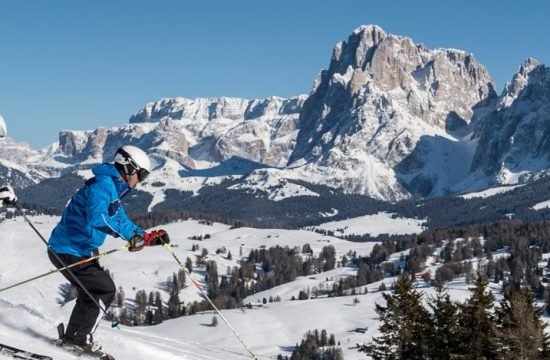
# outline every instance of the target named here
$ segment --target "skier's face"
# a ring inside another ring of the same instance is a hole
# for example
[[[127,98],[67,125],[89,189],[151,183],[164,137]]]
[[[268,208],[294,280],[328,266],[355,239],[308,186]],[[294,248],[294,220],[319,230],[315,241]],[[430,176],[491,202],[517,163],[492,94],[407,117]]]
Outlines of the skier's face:
[[[128,186],[131,188],[135,188],[139,182],[139,178],[137,172],[132,175],[128,177],[127,182]]]

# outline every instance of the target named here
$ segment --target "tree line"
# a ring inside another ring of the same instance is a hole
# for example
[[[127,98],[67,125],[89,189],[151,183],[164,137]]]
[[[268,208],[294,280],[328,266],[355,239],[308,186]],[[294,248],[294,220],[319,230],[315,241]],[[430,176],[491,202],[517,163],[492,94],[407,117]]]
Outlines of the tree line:
[[[300,343],[296,345],[290,357],[279,354],[276,360],[342,360],[344,359],[342,351],[339,347],[336,347],[336,342],[334,334],[327,335],[329,334],[324,328],[319,332],[316,328],[315,330],[307,332]]]
[[[412,276],[404,272],[396,282],[391,293],[384,293],[385,306],[376,303],[376,313],[380,316],[379,336],[374,337],[369,343],[359,346],[359,350],[376,359],[549,359],[550,355],[550,340],[544,330],[546,326],[540,318],[536,303],[529,289],[509,287],[502,300],[495,308],[493,294],[487,288],[488,281],[483,274],[478,273],[468,299],[462,303],[453,301],[441,284],[437,284],[435,296],[428,298],[425,306],[424,295],[413,287]]]
[[[219,309],[229,309],[243,307],[243,299],[252,294],[272,288],[295,280],[297,276],[302,276],[333,269],[336,265],[336,252],[333,246],[329,245],[324,247],[318,256],[313,256],[308,245],[301,250],[307,252],[307,259],[303,262],[300,249],[278,246],[266,249],[252,249],[246,259],[238,267],[228,268],[226,274],[219,275],[217,262],[213,261],[207,261],[204,266],[205,270],[204,285],[208,296]],[[155,325],[165,320],[211,310],[210,304],[205,300],[185,304],[180,301],[179,293],[185,286],[185,272],[181,270],[168,278],[164,284],[164,290],[170,294],[166,306],[163,302],[159,291],[147,293],[143,290],[137,291],[134,307],[126,307],[125,302],[124,290],[120,287],[115,297],[121,323],[125,325]],[[192,273],[193,265],[189,256],[184,263],[188,271]],[[281,301],[279,297],[271,301]],[[261,264],[260,269],[256,264]]]

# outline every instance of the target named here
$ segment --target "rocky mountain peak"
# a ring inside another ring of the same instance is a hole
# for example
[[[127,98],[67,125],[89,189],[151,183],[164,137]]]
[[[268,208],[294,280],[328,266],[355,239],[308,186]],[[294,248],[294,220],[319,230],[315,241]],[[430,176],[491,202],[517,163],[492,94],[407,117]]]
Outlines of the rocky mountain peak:
[[[379,27],[375,25],[363,25],[354,30],[347,42],[340,42],[335,46],[329,68],[329,73],[345,73],[348,67],[356,68],[360,68],[364,66],[364,64],[370,60],[368,52],[377,47],[380,42],[386,37],[386,33]]]
[[[448,79],[469,82],[480,87],[481,92],[478,97],[478,101],[485,97],[490,91],[487,85],[493,83],[487,72],[475,59],[472,55],[464,51],[453,49],[440,49],[430,50],[420,44],[415,44],[411,38],[388,34],[380,27],[373,25],[364,25],[354,30],[347,41],[338,43],[334,49],[330,65],[324,77],[332,78],[336,74],[346,76],[350,76],[355,80],[354,87],[356,89],[370,81],[374,82],[378,87],[386,91],[390,91],[397,88],[411,89],[414,85],[425,91],[436,82],[442,82]],[[437,96],[444,97],[445,90],[434,86],[432,93]],[[358,83],[359,78],[363,79],[362,84]],[[360,71],[363,76],[358,76]]]
[[[529,73],[540,65],[540,62],[534,58],[528,57],[525,61],[519,68],[518,73],[525,75]]]
[[[149,103],[137,113],[131,116],[129,123],[152,122],[158,122],[160,119],[167,118],[175,120],[181,120],[185,119],[197,121],[204,120],[208,121],[221,119],[238,120],[244,119],[248,120],[258,118],[262,116],[285,115],[298,113],[306,96],[298,96],[288,99],[277,97],[269,97],[265,99],[255,99],[251,100],[242,98],[225,97],[215,98],[200,98],[190,99],[181,97],[175,98],[166,98],[156,102]]]
[[[356,29],[347,40],[336,45],[328,69],[321,71],[300,115],[300,129],[295,150],[289,163],[296,165],[308,163],[340,168],[344,157],[351,160],[345,162],[358,169],[365,165],[366,158],[394,167],[412,152],[421,136],[418,129],[429,129],[436,132],[454,131],[468,124],[474,115],[473,106],[491,96],[496,96],[493,83],[486,69],[469,53],[453,49],[437,49],[431,50],[409,38],[386,33],[379,26],[365,25]]]
[[[294,148],[298,115],[307,96],[303,95],[290,98],[270,97],[263,99],[248,99],[227,97],[186,99],[182,97],[162,99],[148,104],[130,118],[130,124],[114,129],[98,129],[94,131],[60,131],[58,154],[69,157],[74,161],[97,162],[103,159],[108,161],[116,149],[116,144],[133,144],[146,149],[151,153],[163,156],[189,168],[194,168],[196,164],[195,160],[217,163],[236,157],[248,159],[260,163],[276,166],[284,166]]]
[[[540,63],[535,59],[531,58],[527,58],[523,64],[519,66],[518,71],[514,75],[511,82],[507,82],[504,89],[501,99],[499,103],[499,107],[509,107],[528,84],[531,73],[535,70],[540,67]]]
[[[472,172],[477,171],[493,177],[494,181],[501,184],[511,184],[526,180],[538,171],[545,171],[550,165],[550,68],[540,64],[536,59],[528,58],[518,69],[511,82],[508,83],[499,99],[495,110],[484,119],[476,135],[479,139],[478,144],[472,165]]]

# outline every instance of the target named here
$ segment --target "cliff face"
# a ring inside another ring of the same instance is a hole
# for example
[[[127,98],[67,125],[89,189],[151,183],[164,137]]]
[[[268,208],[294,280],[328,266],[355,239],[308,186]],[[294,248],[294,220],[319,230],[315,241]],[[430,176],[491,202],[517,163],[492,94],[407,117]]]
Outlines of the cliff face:
[[[302,96],[288,99],[273,97],[261,100],[251,100],[236,98],[227,98],[209,99],[201,98],[192,100],[183,98],[165,99],[155,103],[149,103],[146,107],[130,118],[130,123],[147,122],[156,122],[160,120],[178,120],[189,139],[192,153],[194,158],[202,160],[220,162],[236,156],[277,167],[284,166],[294,149],[297,127],[298,116],[306,97]]]
[[[478,143],[471,169],[472,173],[492,178],[494,182],[503,184],[512,183],[535,176],[539,173],[546,173],[550,165],[550,69],[540,64],[535,59],[527,59],[514,76],[512,82],[508,83],[498,101],[496,108],[481,122],[474,135]]]
[[[424,151],[416,151],[421,139],[427,136],[454,139],[453,133],[467,126],[472,120],[476,104],[495,96],[493,83],[486,70],[472,55],[462,51],[443,49],[431,50],[416,44],[408,38],[387,34],[377,26],[362,26],[354,31],[347,42],[336,44],[328,70],[321,71],[300,115],[300,129],[295,150],[290,159],[290,166],[304,165],[315,173],[314,167],[322,167],[331,174],[330,184],[346,183],[350,192],[360,192],[379,197],[397,199],[408,195],[408,188],[415,192],[415,171],[425,166],[428,159]],[[422,192],[426,195],[432,191],[433,185]]]

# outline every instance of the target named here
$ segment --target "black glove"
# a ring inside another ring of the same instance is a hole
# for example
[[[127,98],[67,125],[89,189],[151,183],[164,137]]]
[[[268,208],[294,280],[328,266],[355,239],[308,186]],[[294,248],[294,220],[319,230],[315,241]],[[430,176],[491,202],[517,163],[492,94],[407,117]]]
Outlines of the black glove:
[[[0,188],[0,205],[7,204],[5,205],[10,205],[14,206],[17,202],[17,198],[12,187],[9,185]]]
[[[137,233],[130,239],[129,243],[130,245],[128,249],[131,252],[135,252],[139,251],[143,249],[145,245],[145,240],[143,236]]]
[[[163,245],[164,243],[168,244],[170,243],[170,239],[166,231],[162,230],[154,230],[149,233],[145,232],[144,234],[145,246],[152,246]]]

